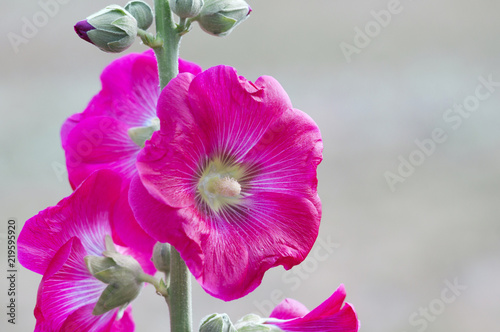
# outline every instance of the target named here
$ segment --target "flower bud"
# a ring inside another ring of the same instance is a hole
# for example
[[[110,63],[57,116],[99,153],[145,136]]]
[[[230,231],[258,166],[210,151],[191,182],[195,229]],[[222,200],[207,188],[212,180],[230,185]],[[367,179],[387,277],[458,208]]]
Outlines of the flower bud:
[[[200,326],[199,332],[237,332],[237,331],[231,322],[229,316],[226,314],[218,314],[217,313],[204,317]]]
[[[163,272],[168,275],[170,271],[170,244],[166,243],[157,242],[154,247],[153,249],[153,253],[152,260],[154,265],[157,270]]]
[[[199,23],[201,28],[208,33],[217,36],[224,36],[229,34],[235,27],[246,19],[252,10],[246,2],[242,0],[206,0],[204,5],[199,15],[195,18]]]
[[[235,327],[238,332],[282,332],[282,330],[276,326],[264,324],[265,320],[258,316],[254,314],[248,314],[242,318],[234,324]]]
[[[138,296],[142,288],[142,282],[139,277],[144,273],[139,263],[131,256],[121,254],[109,246],[109,242],[113,243],[107,237],[106,242],[107,250],[103,252],[104,256],[85,256],[85,263],[89,272],[97,279],[109,285],[103,291],[93,311],[93,315],[100,315],[111,310],[128,304]]]
[[[150,6],[146,3],[142,1],[131,1],[124,6],[125,10],[129,12],[137,21],[137,27],[143,30],[146,30],[152,25],[153,21],[153,12]]]
[[[78,22],[75,26],[76,33],[83,39],[95,45],[105,52],[119,53],[123,51],[132,45],[137,35],[137,20],[127,11],[121,7],[116,5],[111,5],[90,16],[85,20]]]
[[[204,0],[170,0],[170,8],[175,14],[181,18],[189,18],[197,16],[201,11],[204,4]]]

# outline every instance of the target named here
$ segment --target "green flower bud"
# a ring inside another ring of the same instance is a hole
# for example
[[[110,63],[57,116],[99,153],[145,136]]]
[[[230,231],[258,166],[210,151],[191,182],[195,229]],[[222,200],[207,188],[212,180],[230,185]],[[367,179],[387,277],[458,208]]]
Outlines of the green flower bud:
[[[137,20],[127,11],[123,8],[116,5],[111,5],[96,13],[86,18],[86,20],[78,22],[75,26],[75,30],[81,38],[95,45],[105,52],[119,53],[123,51],[132,45],[137,35]]]
[[[100,256],[85,256],[85,262],[88,270],[94,277],[108,285],[103,292],[93,310],[93,315],[100,315],[112,309],[125,306],[138,296],[142,288],[142,282],[139,277],[143,274],[142,266],[131,256],[119,254],[113,247],[108,244],[111,242],[107,237],[106,242],[107,250],[103,252],[104,257]]]
[[[219,314],[215,313],[204,318],[202,320],[199,331],[202,332],[237,332],[237,331],[231,322],[229,316],[226,314]]]
[[[138,28],[143,30],[147,30],[151,26],[153,22],[153,12],[150,6],[146,3],[142,1],[131,1],[124,6],[125,10],[129,12],[137,21]]]
[[[248,314],[242,318],[237,322],[234,325],[238,332],[283,332],[277,326],[264,324],[265,320],[257,315],[253,314]]]
[[[197,16],[201,11],[204,4],[204,0],[170,0],[170,8],[175,14],[181,18],[189,18]]]
[[[217,36],[224,36],[229,34],[234,28],[248,17],[252,10],[246,2],[242,0],[206,0],[204,5],[199,15],[193,19],[198,21],[202,29],[208,33]]]
[[[154,247],[153,249],[153,253],[152,260],[154,265],[157,270],[163,272],[167,275],[169,274],[170,270],[170,245],[166,243],[157,242]]]

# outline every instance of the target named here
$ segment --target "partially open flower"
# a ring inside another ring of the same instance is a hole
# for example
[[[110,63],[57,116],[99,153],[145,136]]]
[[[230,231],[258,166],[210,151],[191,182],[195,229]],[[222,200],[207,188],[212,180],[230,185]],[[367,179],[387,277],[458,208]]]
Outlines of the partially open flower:
[[[120,327],[125,331],[134,331],[128,303],[133,300],[143,286],[136,276],[143,270],[149,273],[155,273],[148,256],[124,247],[116,246],[116,253],[109,253],[109,239],[113,232],[111,224],[114,206],[118,200],[122,181],[119,175],[111,171],[103,170],[94,173],[68,197],[62,200],[55,206],[47,208],[26,222],[18,238],[18,259],[24,267],[43,275],[39,288],[35,313],[37,321],[37,331],[114,331]],[[103,267],[107,264],[96,264],[96,260],[88,257],[103,257],[107,254],[116,263]],[[107,282],[125,291],[104,294],[103,302],[100,300],[108,286]],[[91,259],[93,263],[86,264]]]
[[[270,77],[261,77],[254,84],[239,76],[232,67],[216,66],[197,75],[181,74],[169,83],[160,96],[157,112],[162,128],[148,141],[138,157],[137,167],[140,175],[132,180],[130,190],[130,204],[138,221],[147,233],[158,241],[171,243],[179,252],[198,281],[207,292],[221,299],[230,300],[244,296],[259,285],[265,272],[272,267],[282,264],[287,270],[304,260],[317,237],[321,213],[321,205],[317,192],[316,169],[322,158],[322,142],[318,127],[308,115],[293,108],[285,92],[276,80]]]
[[[255,315],[247,315],[237,322],[235,326],[238,331],[262,331],[277,332],[281,331],[288,332],[357,332],[359,328],[359,322],[353,307],[348,303],[343,304],[346,296],[344,286],[340,284],[340,287],[326,300],[316,308],[309,312],[305,306],[296,300],[290,299],[285,299],[274,309],[269,318],[261,318]]]

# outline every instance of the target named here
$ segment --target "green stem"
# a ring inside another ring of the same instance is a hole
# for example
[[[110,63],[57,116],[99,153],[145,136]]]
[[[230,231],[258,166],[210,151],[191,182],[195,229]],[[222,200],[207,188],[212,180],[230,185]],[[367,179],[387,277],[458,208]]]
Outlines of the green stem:
[[[155,0],[155,19],[157,34],[157,39],[163,41],[162,45],[153,48],[157,58],[161,90],[167,85],[170,80],[177,76],[178,72],[178,68],[179,46],[181,37],[176,30],[176,25],[173,18],[173,14],[170,9],[169,2],[166,0]]]
[[[162,90],[178,73],[178,67],[179,47],[181,36],[174,21],[172,12],[170,8],[168,0],[155,0],[155,18],[157,34],[156,41],[163,41],[160,45],[153,47],[157,59],[160,81],[160,86]],[[170,270],[170,285],[168,289],[168,295],[167,302],[169,305],[171,332],[192,332],[192,305],[191,292],[190,273],[177,250],[171,247]]]
[[[170,312],[171,332],[192,332],[192,313],[190,273],[185,263],[180,256],[179,252],[172,247],[171,250],[171,263],[170,279],[169,296],[170,304],[169,308]]]
[[[168,296],[168,291],[166,285],[161,280],[154,277],[148,274],[142,273],[139,277],[139,281],[146,282],[152,284],[155,288],[158,294],[163,296],[166,300],[168,304],[169,299]]]

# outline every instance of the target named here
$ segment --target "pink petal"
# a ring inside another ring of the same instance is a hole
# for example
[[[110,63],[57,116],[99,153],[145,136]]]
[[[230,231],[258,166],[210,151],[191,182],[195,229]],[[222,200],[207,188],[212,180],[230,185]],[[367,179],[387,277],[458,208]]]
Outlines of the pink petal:
[[[304,259],[311,248],[317,236],[317,226],[319,222],[319,216],[315,206],[307,200],[300,197],[268,193],[261,193],[245,206],[246,218],[239,218],[242,211],[229,212],[226,216],[216,216],[212,219],[204,220],[193,208],[174,209],[162,204],[149,194],[138,178],[133,178],[130,190],[130,202],[136,218],[145,230],[159,241],[171,243],[180,253],[190,270],[201,285],[209,294],[227,301],[241,297],[249,293],[259,285],[265,272],[271,267],[283,265],[288,269]]]
[[[349,303],[345,303],[342,308],[342,305],[346,295],[344,285],[340,285],[336,292],[319,306],[302,317],[280,321],[274,319],[270,319],[265,323],[277,326],[284,331],[290,331],[305,332],[309,331],[340,332],[357,332],[359,328],[359,322],[356,314],[353,308]],[[287,308],[277,306],[276,310],[285,316],[291,313]]]
[[[317,319],[324,316],[332,315],[338,312],[341,308],[346,296],[345,286],[342,283],[337,290],[326,300],[321,304],[310,312],[305,318],[312,320]]]
[[[19,251],[18,255],[20,263],[25,267],[42,275],[57,251],[70,239],[75,236],[80,238],[85,249],[90,255],[100,255],[104,249],[104,240],[106,235],[111,234],[110,217],[111,212],[120,192],[121,178],[115,172],[104,170],[94,173],[68,197],[60,201],[56,206],[47,208],[27,221],[20,234],[18,240]]]
[[[200,275],[199,267],[202,265],[201,249],[198,244],[200,241],[197,232],[188,228],[182,229],[182,220],[191,218],[187,214],[191,212],[190,210],[180,209],[182,210],[174,209],[157,200],[152,196],[148,192],[140,180],[138,176],[132,179],[129,192],[130,202],[131,207],[141,227],[151,236],[158,241],[164,243],[169,242],[181,253],[182,257],[186,262],[190,270],[195,276]]]
[[[159,241],[171,243],[181,254],[193,274],[208,293],[225,300],[231,300],[245,295],[259,285],[266,270],[281,264],[287,269],[301,262],[310,250],[317,236],[321,214],[321,206],[317,191],[316,169],[321,159],[322,144],[319,130],[313,121],[301,111],[292,109],[287,95],[276,81],[269,77],[262,77],[252,83],[237,75],[233,68],[218,65],[194,77],[188,74],[178,76],[163,90],[158,103],[158,115],[161,121],[161,130],[155,134],[138,156],[137,166],[142,184],[137,179],[132,183],[129,199],[134,214],[147,233]],[[228,207],[216,213],[196,199],[197,186],[201,172],[210,160],[216,157],[229,159],[249,171],[242,183],[245,194],[238,205]]]
[[[270,318],[274,318],[278,319],[285,320],[296,318],[304,316],[309,312],[305,306],[301,303],[293,299],[286,298],[277,306],[274,309],[270,315]]]
[[[135,166],[135,160],[140,148],[131,139],[127,133],[128,128],[122,123],[110,117],[90,117],[77,124],[67,137],[65,150],[66,160],[70,182],[76,186],[86,179],[88,175],[97,170],[102,169],[109,169],[113,170],[129,180],[137,172]]]
[[[173,207],[180,207],[192,204],[194,196],[191,186],[186,186],[186,182],[191,182],[196,168],[203,144],[200,140],[199,136],[195,129],[189,127],[194,120],[187,103],[188,88],[194,76],[186,73],[180,75],[169,83],[163,91],[162,96],[166,94],[170,96],[169,98],[160,98],[158,114],[161,122],[161,130],[155,133],[150,141],[146,143],[145,147],[138,157],[137,165],[142,181],[154,197]]]
[[[269,127],[260,141],[244,156],[243,163],[249,166],[252,178],[250,182],[251,194],[262,191],[302,196],[310,200],[320,211],[321,207],[319,197],[317,193],[317,178],[316,169],[322,158],[323,145],[319,129],[312,119],[302,111],[294,109],[288,109],[282,116]]]
[[[157,241],[151,237],[140,227],[135,218],[128,202],[129,183],[124,189],[123,187],[120,196],[114,210],[112,221],[112,226],[116,236],[123,242],[125,246],[133,248],[133,250],[143,254],[132,256],[137,257],[137,256],[146,258],[145,263],[152,264],[150,258],[152,255],[152,251],[154,246]],[[144,264],[140,264],[144,267]]]
[[[280,85],[272,77],[261,77],[254,84],[238,76],[233,68],[225,66],[218,66],[209,69],[198,76],[180,75],[169,83],[162,93],[158,105],[158,115],[161,121],[161,129],[146,146],[139,156],[137,165],[143,182],[153,196],[173,207],[185,207],[191,204],[194,198],[196,181],[194,182],[198,169],[208,158],[215,156],[229,156],[237,162],[242,160],[245,154],[262,139],[268,127],[278,119],[291,105],[288,97]]]
[[[132,319],[131,311],[131,307],[128,307],[125,311],[122,318],[116,321],[118,310],[114,310],[99,316],[93,316],[92,311],[95,304],[90,304],[81,307],[74,312],[67,318],[62,327],[62,331],[109,332],[134,332],[135,325]]]
[[[106,285],[93,277],[88,271],[85,265],[84,258],[88,254],[77,237],[70,239],[70,240],[58,250],[50,264],[39,286],[37,302],[35,312],[37,319],[45,325],[50,326],[52,330],[59,330],[63,325],[68,317],[83,306],[88,305],[94,306]],[[102,317],[105,324],[112,316],[111,313],[106,317]],[[90,320],[95,317],[91,315],[83,318]]]

